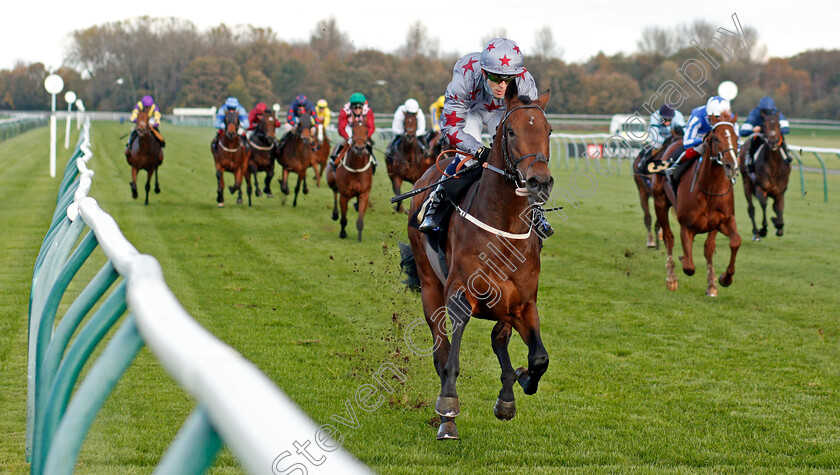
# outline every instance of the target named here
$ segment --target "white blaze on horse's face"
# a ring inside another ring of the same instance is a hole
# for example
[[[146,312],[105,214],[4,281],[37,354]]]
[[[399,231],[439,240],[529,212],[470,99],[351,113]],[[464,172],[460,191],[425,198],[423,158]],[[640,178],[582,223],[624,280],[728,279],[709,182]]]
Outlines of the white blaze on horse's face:
[[[535,119],[533,115],[530,115],[529,118],[529,125],[533,125]]]

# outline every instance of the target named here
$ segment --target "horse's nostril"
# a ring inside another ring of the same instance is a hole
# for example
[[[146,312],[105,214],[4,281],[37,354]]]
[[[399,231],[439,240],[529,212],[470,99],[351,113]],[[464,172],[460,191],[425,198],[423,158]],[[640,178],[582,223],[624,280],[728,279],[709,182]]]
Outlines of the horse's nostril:
[[[529,188],[533,189],[538,187],[540,183],[539,182],[535,177],[532,177],[528,179],[526,183],[528,188]]]

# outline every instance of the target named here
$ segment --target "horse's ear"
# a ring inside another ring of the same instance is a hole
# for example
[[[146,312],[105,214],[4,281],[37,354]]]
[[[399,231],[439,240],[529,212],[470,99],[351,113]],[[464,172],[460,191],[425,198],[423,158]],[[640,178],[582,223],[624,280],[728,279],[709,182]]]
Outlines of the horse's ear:
[[[550,88],[549,88],[534,101],[537,105],[539,105],[541,109],[545,110],[548,102],[550,98],[551,91]]]
[[[738,116],[739,115],[735,114],[734,113],[733,118],[731,122],[733,123],[737,123],[738,117]]]

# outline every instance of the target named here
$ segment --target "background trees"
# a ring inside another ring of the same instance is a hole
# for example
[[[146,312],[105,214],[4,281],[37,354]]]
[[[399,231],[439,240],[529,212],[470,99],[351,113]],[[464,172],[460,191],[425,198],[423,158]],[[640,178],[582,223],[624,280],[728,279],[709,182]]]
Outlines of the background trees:
[[[395,39],[395,51],[357,50],[334,17],[317,21],[308,42],[290,43],[281,40],[275,31],[265,28],[221,25],[200,33],[193,23],[183,19],[140,17],[74,31],[66,65],[58,71],[70,88],[78,92],[89,110],[127,110],[144,94],[152,94],[165,113],[175,107],[216,107],[229,95],[236,95],[247,108],[258,102],[279,103],[285,108],[297,94],[307,94],[313,101],[323,97],[336,109],[355,91],[364,93],[375,111],[391,112],[408,97],[415,97],[425,107],[445,91],[457,56],[440,52],[438,39],[430,37],[421,21],[410,24],[402,41]],[[601,52],[580,65],[562,61],[562,45],[557,44],[548,24],[535,31],[533,51],[526,51],[526,65],[542,90],[553,89],[547,112],[605,114],[641,111],[643,105],[665,81],[674,80],[686,87],[676,72],[688,59],[703,59],[690,41],[705,47],[719,66],[711,69],[702,90],[713,93],[720,80],[734,80],[742,91],[733,105],[737,114],[746,115],[762,96],[771,95],[788,117],[840,119],[840,51],[810,51],[788,58],[767,58],[755,29],[744,29],[752,49],[744,50],[737,39],[716,36],[716,26],[702,20],[671,28],[649,27],[641,31],[636,53],[607,56]],[[41,63],[32,63],[0,71],[0,109],[41,110],[49,108],[49,99],[42,85],[47,72]],[[681,108],[686,113],[706,100],[694,94]],[[494,30],[486,38],[504,35],[503,30]]]

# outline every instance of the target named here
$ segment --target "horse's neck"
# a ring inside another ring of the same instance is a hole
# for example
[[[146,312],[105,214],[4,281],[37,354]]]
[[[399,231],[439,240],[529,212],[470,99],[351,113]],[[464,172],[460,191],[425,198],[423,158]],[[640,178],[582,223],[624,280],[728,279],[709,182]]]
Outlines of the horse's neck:
[[[762,146],[765,148],[762,156],[755,158],[760,158],[761,165],[757,168],[763,169],[767,174],[768,176],[772,177],[783,176],[786,167],[783,164],[781,147],[774,151],[770,147],[765,141]]]
[[[240,145],[240,138],[239,134],[234,133],[232,138],[229,137],[228,133],[223,133],[221,140],[223,144],[227,147],[234,147]]]
[[[711,151],[711,145],[708,145],[701,161],[697,166],[699,167],[697,182],[704,184],[703,187],[707,192],[715,193],[719,193],[727,187],[729,179],[726,176],[723,166],[716,166],[712,158]],[[695,187],[695,192],[699,192],[699,187]]]
[[[351,146],[346,154],[346,158],[345,162],[348,167],[355,168],[362,168],[367,164],[370,159],[369,153],[365,150],[364,152],[360,153],[355,152],[352,146]]]
[[[529,206],[527,197],[518,196],[515,192],[516,186],[502,175],[485,168],[475,194],[470,213],[483,222],[503,231],[516,234],[528,232],[530,225],[530,214],[521,215]],[[494,143],[488,163],[501,170],[506,169],[502,155],[502,145]]]

